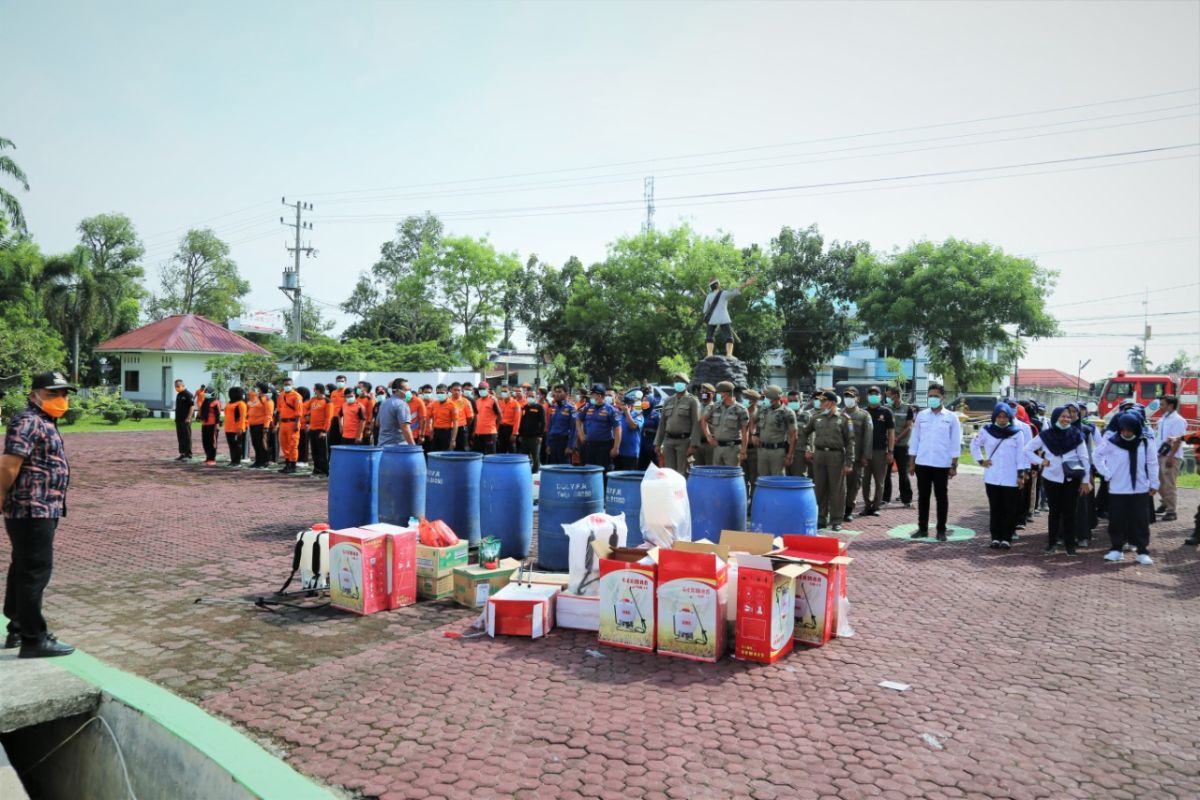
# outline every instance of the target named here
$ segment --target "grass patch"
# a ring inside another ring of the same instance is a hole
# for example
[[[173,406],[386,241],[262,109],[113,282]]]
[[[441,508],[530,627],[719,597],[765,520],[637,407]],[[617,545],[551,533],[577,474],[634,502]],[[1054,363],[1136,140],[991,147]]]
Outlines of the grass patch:
[[[969,448],[963,448],[960,456],[959,463],[961,465],[976,465],[976,463],[970,452]]]
[[[1192,474],[1179,474],[1177,481],[1177,486],[1185,488],[1200,489],[1200,473],[1194,473]]]
[[[64,433],[83,432],[112,432],[174,430],[174,420],[170,419],[149,418],[141,421],[126,419],[115,425],[101,418],[89,417],[84,417],[72,425],[60,425],[60,432]]]

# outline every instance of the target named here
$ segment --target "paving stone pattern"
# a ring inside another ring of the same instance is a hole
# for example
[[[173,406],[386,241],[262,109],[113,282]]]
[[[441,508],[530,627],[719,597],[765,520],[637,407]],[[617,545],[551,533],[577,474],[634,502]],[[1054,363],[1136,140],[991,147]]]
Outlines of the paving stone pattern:
[[[952,523],[980,531],[977,539],[957,544],[915,544],[885,537],[886,529],[913,520],[916,512],[895,508],[855,522],[849,587],[855,635],[763,667],[731,661],[707,665],[597,646],[593,634],[556,629],[545,641],[445,638],[445,631],[464,631],[473,613],[442,601],[361,618],[328,610],[265,612],[251,604],[287,577],[294,532],[324,517],[326,483],[316,479],[172,463],[173,432],[71,434],[66,441],[73,468],[69,519],[61,526],[47,610],[61,637],[118,666],[152,680],[238,725],[303,772],[353,797],[404,798],[950,798],[1151,798],[1200,796],[1200,675],[1200,569],[1196,550],[1182,547],[1184,521],[1153,528],[1154,567],[1103,563],[1099,547],[1078,559],[1044,555],[1044,515],[1008,553],[988,550],[981,478],[963,475],[951,482]],[[1195,508],[1200,492],[1180,491],[1180,508]],[[906,693],[877,687],[883,679],[912,684]]]

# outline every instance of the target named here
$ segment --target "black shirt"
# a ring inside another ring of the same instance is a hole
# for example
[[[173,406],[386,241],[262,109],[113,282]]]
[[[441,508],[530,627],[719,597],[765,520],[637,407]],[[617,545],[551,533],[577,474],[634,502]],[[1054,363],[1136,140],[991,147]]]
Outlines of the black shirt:
[[[877,451],[886,451],[888,442],[887,431],[895,429],[892,411],[882,406],[868,409],[873,425],[873,443],[872,450]]]
[[[189,391],[185,389],[176,393],[176,399],[174,417],[177,420],[185,420],[190,418],[191,412],[194,405],[194,395]]]
[[[528,405],[523,406],[519,429],[520,437],[539,438],[545,435],[545,410],[540,404]]]

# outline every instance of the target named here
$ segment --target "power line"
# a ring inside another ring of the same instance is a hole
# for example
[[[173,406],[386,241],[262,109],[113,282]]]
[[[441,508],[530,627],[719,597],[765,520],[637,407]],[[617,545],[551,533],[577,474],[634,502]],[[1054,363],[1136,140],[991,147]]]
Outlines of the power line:
[[[1106,300],[1123,299],[1128,299],[1132,296],[1127,292],[1120,294],[1086,300],[1075,301],[1067,303],[1055,304],[1048,306],[1048,308],[1061,308],[1098,302]],[[1162,288],[1150,291],[1150,294],[1155,294],[1179,290],[1196,286],[1200,286],[1200,282],[1189,283]]]

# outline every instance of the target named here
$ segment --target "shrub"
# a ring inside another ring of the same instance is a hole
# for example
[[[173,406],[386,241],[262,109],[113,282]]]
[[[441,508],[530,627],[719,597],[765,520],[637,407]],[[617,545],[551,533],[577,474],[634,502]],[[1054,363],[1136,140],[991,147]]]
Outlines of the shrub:
[[[134,403],[129,413],[129,417],[133,419],[134,421],[139,422],[148,417],[151,412],[144,404],[138,403]]]
[[[73,425],[84,415],[84,411],[82,409],[75,407],[70,407],[60,420],[60,424],[65,425]]]
[[[121,408],[111,408],[106,410],[102,414],[103,418],[114,425],[118,424],[125,419],[127,415],[125,410]]]

